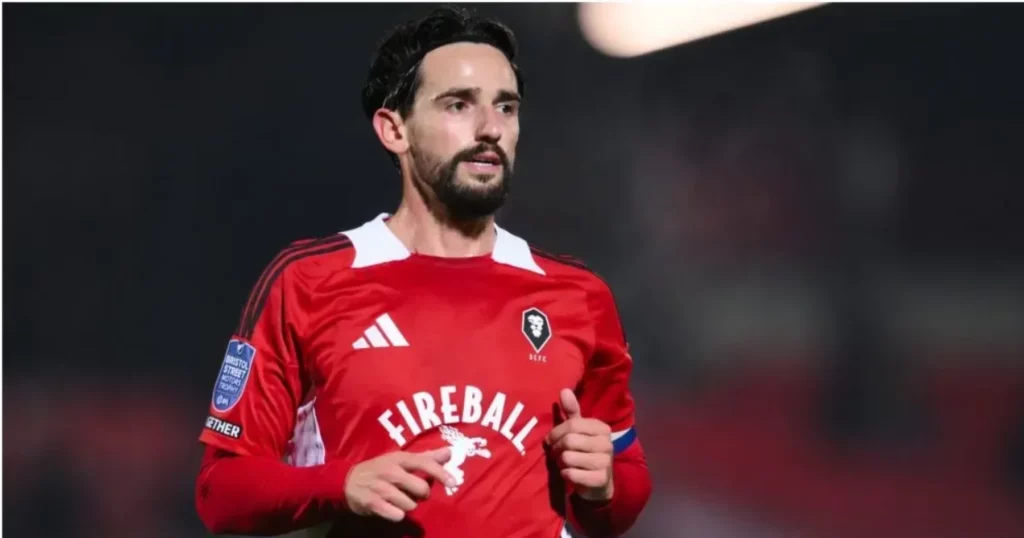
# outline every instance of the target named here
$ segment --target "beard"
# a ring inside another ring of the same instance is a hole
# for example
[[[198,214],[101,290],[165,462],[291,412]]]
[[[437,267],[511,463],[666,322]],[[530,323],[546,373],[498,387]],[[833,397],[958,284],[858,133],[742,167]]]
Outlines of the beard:
[[[451,218],[458,221],[468,221],[490,216],[502,207],[508,195],[512,171],[507,155],[499,146],[482,143],[473,147],[460,151],[447,161],[420,153],[414,149],[411,151],[418,178],[417,188],[422,191],[424,183],[433,193],[435,198]],[[459,163],[471,161],[473,156],[486,151],[493,151],[501,160],[499,176],[485,181],[471,176],[465,181],[459,181],[457,176]]]

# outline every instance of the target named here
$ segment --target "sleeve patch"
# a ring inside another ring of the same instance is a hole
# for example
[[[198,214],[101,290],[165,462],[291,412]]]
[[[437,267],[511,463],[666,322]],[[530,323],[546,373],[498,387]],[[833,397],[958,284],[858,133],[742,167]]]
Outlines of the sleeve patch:
[[[207,416],[205,427],[210,430],[234,439],[240,439],[242,430],[241,426],[222,420],[212,416]]]
[[[238,339],[234,339],[229,342],[221,368],[216,380],[212,403],[215,411],[225,412],[231,409],[240,399],[244,391],[252,367],[256,352],[254,347]]]

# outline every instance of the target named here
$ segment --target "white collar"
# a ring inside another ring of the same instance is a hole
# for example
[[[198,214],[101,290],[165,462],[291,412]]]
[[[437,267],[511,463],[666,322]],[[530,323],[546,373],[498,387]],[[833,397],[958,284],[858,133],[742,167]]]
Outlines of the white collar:
[[[353,269],[407,259],[412,254],[386,225],[385,220],[389,215],[382,213],[374,219],[354,229],[342,232],[352,241],[355,252],[355,258],[352,265]],[[525,240],[506,231],[495,224],[496,238],[491,257],[496,262],[533,272],[542,275],[547,274],[536,262],[528,244]]]

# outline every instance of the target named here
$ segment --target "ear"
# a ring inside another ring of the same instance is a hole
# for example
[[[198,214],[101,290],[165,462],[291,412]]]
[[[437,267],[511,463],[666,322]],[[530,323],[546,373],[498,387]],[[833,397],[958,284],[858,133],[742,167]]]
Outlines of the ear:
[[[372,120],[373,127],[380,141],[387,150],[399,156],[409,150],[409,144],[406,126],[400,115],[395,111],[383,108],[376,110]]]

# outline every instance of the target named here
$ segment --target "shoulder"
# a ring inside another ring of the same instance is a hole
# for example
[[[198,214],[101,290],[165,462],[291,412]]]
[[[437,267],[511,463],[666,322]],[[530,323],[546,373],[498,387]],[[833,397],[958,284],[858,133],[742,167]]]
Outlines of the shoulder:
[[[571,282],[586,292],[587,308],[590,312],[595,322],[599,332],[609,331],[620,334],[624,342],[626,338],[626,333],[620,317],[617,302],[610,286],[606,280],[581,260],[573,256],[562,254],[552,254],[531,245],[531,251],[534,257],[549,276]]]
[[[328,274],[350,267],[354,256],[352,242],[348,237],[342,234],[333,234],[325,237],[303,239],[294,241],[278,252],[264,270],[263,279],[274,281],[278,280],[281,276],[287,276],[292,278],[315,277],[320,274]]]
[[[388,229],[385,223],[386,214],[382,213],[374,219],[363,223],[355,227],[327,237],[297,241],[291,244],[278,255],[276,259],[289,264],[293,273],[311,278],[334,276],[356,270],[403,260],[409,256],[408,250]]]
[[[279,251],[265,267],[252,289],[242,314],[236,334],[248,339],[252,338],[257,324],[271,298],[277,294],[276,289],[284,296],[292,295],[295,291],[308,287],[310,282],[339,267],[346,267],[351,261],[351,243],[344,235],[336,234],[326,237],[295,241]]]
[[[579,258],[568,254],[554,254],[531,244],[530,251],[538,265],[551,277],[574,284],[582,288],[594,299],[603,300],[612,298],[612,292],[610,287],[605,279],[585,262]]]

